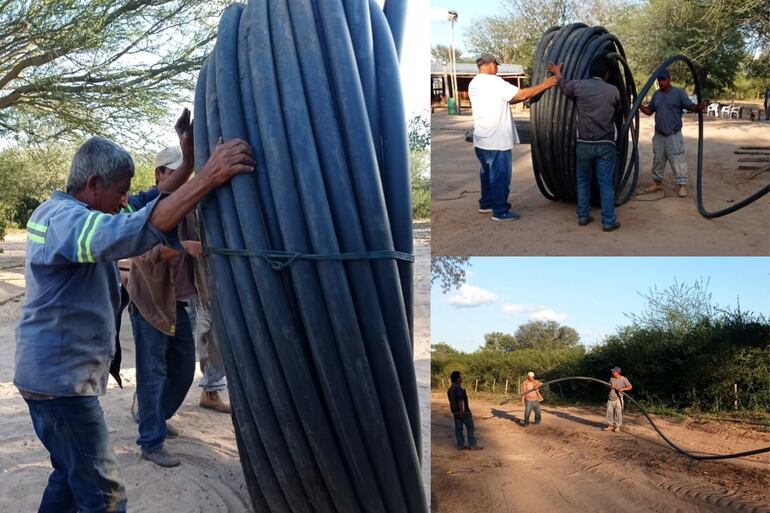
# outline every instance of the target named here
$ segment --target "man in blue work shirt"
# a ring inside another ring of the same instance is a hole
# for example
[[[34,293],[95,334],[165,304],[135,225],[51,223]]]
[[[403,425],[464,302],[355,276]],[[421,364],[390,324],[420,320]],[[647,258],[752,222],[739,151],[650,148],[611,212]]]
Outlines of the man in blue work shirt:
[[[653,95],[648,105],[640,105],[640,111],[649,116],[655,113],[655,133],[653,137],[653,151],[654,155],[652,172],[653,184],[645,189],[646,194],[663,190],[662,184],[666,163],[670,163],[674,176],[674,184],[678,186],[678,196],[683,198],[687,196],[688,172],[685,153],[683,136],[681,132],[682,126],[682,114],[683,108],[692,112],[702,111],[706,106],[706,101],[699,105],[694,104],[682,89],[672,87],[670,74],[668,70],[663,70],[657,77],[659,88]]]
[[[591,78],[584,80],[567,80],[561,76],[562,64],[550,64],[548,70],[558,77],[558,86],[564,94],[575,102],[577,111],[576,176],[577,203],[576,212],[579,226],[585,226],[594,220],[590,214],[591,204],[591,189],[592,175],[596,173],[600,194],[602,230],[608,232],[613,231],[620,227],[620,223],[616,220],[615,209],[614,177],[617,158],[615,141],[616,137],[615,119],[620,109],[620,98],[618,88],[608,83],[612,63],[605,55],[599,55],[589,64],[589,73]]]
[[[170,195],[161,195],[136,212],[118,214],[125,205],[134,169],[133,161],[127,152],[112,142],[96,137],[85,142],[73,157],[66,193],[57,191],[34,211],[29,221],[26,266],[26,297],[16,335],[16,361],[14,382],[28,405],[36,434],[50,454],[53,468],[38,513],[87,512],[125,512],[126,499],[98,397],[105,393],[115,338],[115,314],[119,304],[119,276],[116,261],[140,254],[159,244],[178,246],[175,230],[178,223],[208,192],[225,183],[235,174],[253,171],[254,162],[247,143],[236,140],[219,145],[199,174]]]

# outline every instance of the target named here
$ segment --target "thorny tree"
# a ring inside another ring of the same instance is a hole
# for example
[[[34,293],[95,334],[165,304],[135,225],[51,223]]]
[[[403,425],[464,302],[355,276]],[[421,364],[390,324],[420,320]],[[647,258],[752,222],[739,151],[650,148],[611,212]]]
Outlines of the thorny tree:
[[[138,136],[144,124],[165,120],[168,105],[185,97],[194,86],[194,72],[200,68],[206,51],[214,37],[216,20],[225,3],[221,0],[205,2],[197,0],[0,0],[0,137],[16,136],[25,142],[36,142],[79,133],[104,133]]]

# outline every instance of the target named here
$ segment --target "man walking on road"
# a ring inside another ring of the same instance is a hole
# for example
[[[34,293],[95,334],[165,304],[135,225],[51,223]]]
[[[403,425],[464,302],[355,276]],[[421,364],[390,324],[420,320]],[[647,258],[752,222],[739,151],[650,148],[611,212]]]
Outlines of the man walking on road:
[[[609,381],[610,387],[606,417],[608,425],[602,430],[620,432],[622,424],[622,414],[624,403],[623,398],[624,392],[632,389],[632,385],[626,377],[622,376],[620,367],[611,368],[612,376]]]
[[[479,202],[479,213],[493,213],[492,220],[497,221],[519,220],[520,214],[510,211],[511,206],[508,202],[512,172],[512,148],[519,140],[510,109],[510,104],[527,100],[556,85],[556,78],[552,76],[535,86],[520,89],[497,76],[498,63],[495,57],[488,53],[484,53],[476,60],[480,72],[469,83],[469,94],[472,106],[474,127],[473,140],[476,155],[480,162],[481,196]]]
[[[687,167],[682,129],[682,110],[686,109],[692,112],[698,112],[706,108],[707,102],[698,105],[694,104],[682,89],[672,87],[670,73],[664,69],[657,78],[660,89],[654,93],[648,105],[640,105],[640,111],[649,116],[655,113],[655,133],[653,137],[653,151],[654,155],[652,173],[653,183],[644,191],[648,193],[661,191],[666,163],[670,163],[674,176],[674,184],[678,186],[678,196],[683,198],[687,196],[688,171]]]
[[[527,379],[521,384],[521,388],[522,392],[528,392],[522,396],[522,401],[525,405],[524,420],[523,424],[525,427],[529,425],[529,419],[530,415],[534,410],[534,424],[536,425],[541,422],[541,413],[540,402],[543,398],[538,389],[543,385],[540,381],[536,380],[534,372],[530,371],[527,375]]]
[[[461,387],[462,377],[460,371],[455,371],[449,376],[452,384],[448,390],[448,397],[450,405],[450,409],[454,417],[456,441],[457,450],[465,450],[465,444],[463,434],[463,425],[466,429],[468,438],[468,449],[473,450],[480,450],[483,448],[478,445],[474,435],[474,427],[472,415],[468,403],[466,391]]]

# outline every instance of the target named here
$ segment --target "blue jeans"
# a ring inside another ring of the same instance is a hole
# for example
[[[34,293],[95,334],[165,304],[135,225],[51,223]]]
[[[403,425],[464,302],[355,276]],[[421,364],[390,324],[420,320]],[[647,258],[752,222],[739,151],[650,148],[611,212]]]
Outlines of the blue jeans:
[[[529,419],[532,412],[534,411],[534,423],[537,424],[541,422],[541,411],[540,402],[536,400],[527,400],[525,406],[524,421],[524,425],[529,424]]]
[[[481,197],[479,201],[479,209],[492,209],[494,214],[502,214],[509,211],[511,206],[508,202],[512,172],[512,154],[511,150],[504,151],[475,148],[476,155],[480,162]]]
[[[176,312],[176,327],[174,336],[165,335],[147,322],[135,308],[131,315],[131,319],[136,349],[136,370],[139,431],[137,443],[145,451],[150,452],[162,448],[166,435],[166,420],[174,415],[183,402],[193,381],[195,366],[195,350],[193,336],[188,316],[183,303],[177,303]]]
[[[577,161],[576,168],[577,194],[577,203],[576,214],[579,219],[589,218],[591,206],[591,184],[592,176],[595,170],[600,193],[601,214],[602,226],[607,227],[616,224],[614,188],[614,173],[616,162],[616,153],[615,146],[608,143],[590,144],[578,142],[576,146]]]
[[[45,400],[26,400],[30,413],[35,433],[49,453],[53,470],[50,475],[37,513],[81,513],[126,512],[126,496],[125,489],[119,478],[117,462],[97,396],[74,396]]]
[[[463,425],[464,425],[467,431],[468,441],[469,448],[476,445],[476,440],[474,434],[474,427],[472,415],[468,414],[464,415],[454,415],[456,442],[458,448],[464,448]]]

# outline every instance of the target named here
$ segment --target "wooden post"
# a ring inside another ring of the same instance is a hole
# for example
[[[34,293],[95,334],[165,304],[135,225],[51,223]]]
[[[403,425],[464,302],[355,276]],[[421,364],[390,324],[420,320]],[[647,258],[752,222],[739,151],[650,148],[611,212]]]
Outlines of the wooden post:
[[[478,390],[478,381],[479,381],[477,377],[475,383],[475,388],[474,390],[477,394]]]
[[[504,395],[508,395],[508,390],[509,380],[507,379],[506,378],[505,389]]]
[[[445,388],[445,381],[443,377],[441,379],[442,389]]]
[[[734,409],[737,410],[738,408],[738,388],[737,383],[734,383]]]
[[[494,393],[495,392],[496,378],[497,377],[493,378],[492,393]]]

